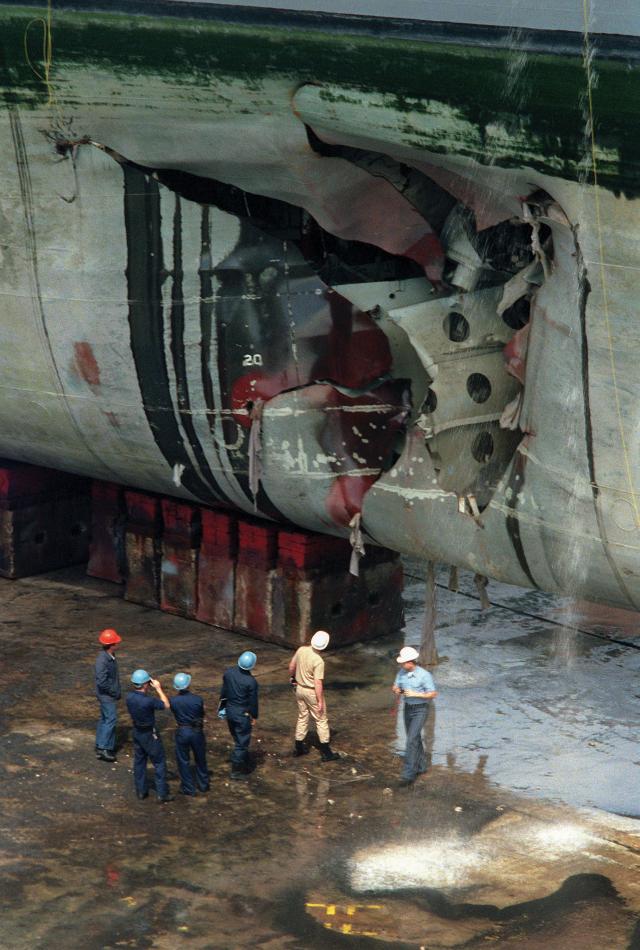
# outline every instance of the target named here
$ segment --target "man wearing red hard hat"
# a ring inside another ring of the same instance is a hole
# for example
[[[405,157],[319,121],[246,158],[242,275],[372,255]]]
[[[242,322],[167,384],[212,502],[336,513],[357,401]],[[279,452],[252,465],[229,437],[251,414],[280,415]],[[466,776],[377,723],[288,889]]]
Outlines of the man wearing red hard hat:
[[[114,654],[122,639],[114,629],[104,629],[97,638],[102,645],[102,652],[98,655],[95,665],[95,675],[96,693],[100,706],[100,719],[97,726],[96,735],[96,755],[98,759],[109,762],[115,762],[116,731],[117,717],[117,702],[121,697],[121,690],[117,660]]]

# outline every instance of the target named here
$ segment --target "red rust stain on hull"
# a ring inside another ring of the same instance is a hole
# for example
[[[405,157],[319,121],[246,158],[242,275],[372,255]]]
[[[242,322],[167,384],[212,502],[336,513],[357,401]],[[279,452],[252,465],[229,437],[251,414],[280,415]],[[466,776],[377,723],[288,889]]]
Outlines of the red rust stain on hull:
[[[91,346],[87,341],[74,342],[74,367],[79,376],[83,379],[91,386],[100,386],[100,371]]]

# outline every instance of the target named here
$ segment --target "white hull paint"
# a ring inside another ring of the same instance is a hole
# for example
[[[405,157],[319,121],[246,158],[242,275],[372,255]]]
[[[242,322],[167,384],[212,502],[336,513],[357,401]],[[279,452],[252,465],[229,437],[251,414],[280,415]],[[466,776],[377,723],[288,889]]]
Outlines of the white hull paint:
[[[443,380],[455,357],[465,375],[477,359],[494,366],[482,347],[443,347],[428,286],[411,306],[402,307],[405,282],[398,280],[396,305],[384,297],[383,284],[337,289],[360,309],[380,309],[379,322],[392,344],[395,377],[411,378],[414,402],[403,451],[363,496],[363,527],[375,541],[401,551],[468,567],[480,574],[634,608],[640,607],[640,405],[636,366],[640,349],[637,308],[640,261],[639,198],[594,185],[593,172],[617,161],[614,144],[586,138],[572,171],[558,159],[557,173],[540,166],[546,144],[523,125],[520,152],[530,160],[506,167],[517,133],[496,119],[474,146],[474,124],[459,111],[427,98],[398,106],[393,95],[325,83],[297,83],[292,76],[238,77],[212,72],[210,84],[148,69],[141,78],[108,65],[60,62],[52,73],[51,102],[10,101],[0,114],[2,255],[0,270],[0,454],[213,505],[221,501],[252,513],[255,504],[246,487],[246,457],[233,454],[249,435],[227,407],[215,333],[208,356],[210,391],[203,368],[203,270],[213,272],[211,305],[222,302],[224,278],[216,271],[238,249],[243,217],[211,207],[208,221],[209,260],[203,265],[202,207],[156,184],[160,214],[157,237],[163,249],[158,360],[166,366],[168,403],[151,406],[140,377],[140,351],[132,337],[132,237],[121,160],[152,170],[179,170],[305,209],[328,233],[352,240],[360,225],[345,212],[367,182],[361,166],[311,149],[306,127],[332,147],[385,156],[388,161],[460,176],[490,217],[500,196],[498,218],[523,215],[523,197],[543,192],[553,202],[537,222],[550,228],[555,256],[545,282],[534,294],[520,425],[524,435],[480,516],[464,505],[465,491],[445,487],[420,423],[419,405],[438,369]],[[319,402],[317,389],[285,387],[265,403],[262,489],[274,511],[305,528],[344,533],[326,503],[338,470],[325,442],[329,406]],[[316,317],[318,287],[309,282],[305,300],[288,290],[277,294],[278,306]],[[535,29],[548,10],[513,4],[498,24]],[[395,233],[383,219],[369,243],[385,248],[414,220],[404,207]],[[544,28],[580,31],[575,5],[557,6]],[[609,21],[610,30],[634,34],[636,13],[622,4]],[[404,4],[395,15],[438,19],[439,4]],[[296,330],[281,340],[282,360],[297,363]],[[174,456],[156,431],[165,421],[180,437]],[[180,256],[180,356],[176,356],[175,288]],[[470,409],[456,409],[448,425],[480,424]],[[282,242],[277,266],[285,273],[297,260]],[[477,5],[483,12],[474,22],[493,25],[497,15],[493,4]],[[428,148],[435,131],[450,144],[445,152]],[[454,19],[468,23],[470,5],[458,3]],[[513,385],[492,369],[494,390]],[[597,3],[589,21],[603,33]],[[499,349],[509,341],[498,334],[490,345]],[[185,468],[192,473],[191,488],[181,478]],[[358,12],[378,16],[374,3]],[[240,349],[232,359],[255,358]]]

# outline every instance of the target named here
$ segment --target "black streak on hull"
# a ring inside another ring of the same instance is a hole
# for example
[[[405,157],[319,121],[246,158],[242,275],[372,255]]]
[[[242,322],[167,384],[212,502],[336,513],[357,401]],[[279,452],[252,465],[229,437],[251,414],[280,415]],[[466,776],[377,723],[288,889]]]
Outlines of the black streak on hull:
[[[216,503],[221,497],[212,491],[194,471],[174,416],[164,348],[164,325],[161,294],[164,275],[163,251],[160,228],[161,221],[159,187],[156,183],[137,169],[125,166],[123,170],[125,186],[124,206],[127,241],[127,277],[131,347],[146,416],[156,444],[171,467],[178,465],[184,466],[181,478],[183,484],[196,498],[208,503]]]

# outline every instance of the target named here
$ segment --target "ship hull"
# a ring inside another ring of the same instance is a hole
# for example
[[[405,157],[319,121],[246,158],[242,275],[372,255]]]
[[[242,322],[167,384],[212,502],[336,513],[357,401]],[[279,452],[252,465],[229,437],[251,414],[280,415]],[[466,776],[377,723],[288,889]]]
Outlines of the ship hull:
[[[172,16],[55,10],[0,7],[3,62],[0,148],[3,164],[0,346],[0,454],[17,459],[342,535],[358,513],[367,539],[414,555],[461,565],[487,576],[635,608],[640,604],[637,353],[639,151],[637,47],[632,36],[607,38],[593,63],[587,35],[504,33],[518,24],[425,24],[413,37],[401,26],[336,28],[336,23],[235,17],[174,4],[156,9]],[[479,234],[540,209],[535,225],[554,245],[531,301],[526,359],[517,375],[503,373],[502,354],[517,335],[497,314],[504,289],[442,288],[429,228],[392,177],[408,166],[473,211]],[[374,280],[326,279],[305,244],[284,226],[283,206],[295,208],[341,246],[374,246],[392,260],[424,267]],[[487,376],[492,388],[486,403],[461,398],[472,374]],[[441,331],[450,312],[463,314],[473,329],[466,343]],[[250,445],[257,402],[261,404],[259,476]],[[516,431],[498,424],[512,399],[520,398]],[[502,461],[484,476],[486,432]],[[441,407],[424,421],[430,391]]]

